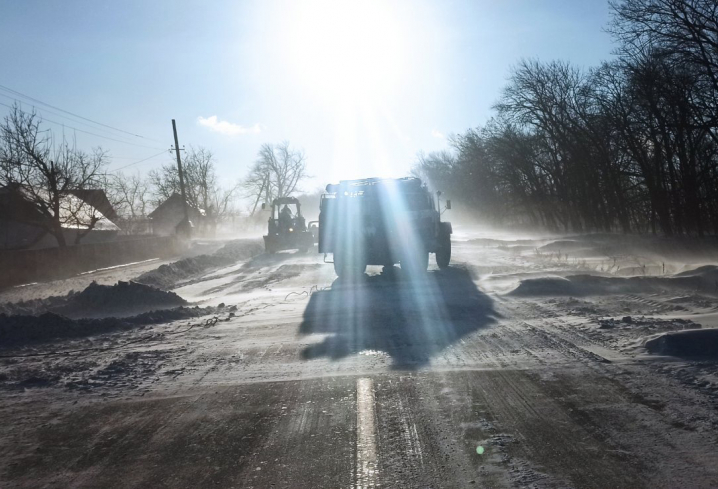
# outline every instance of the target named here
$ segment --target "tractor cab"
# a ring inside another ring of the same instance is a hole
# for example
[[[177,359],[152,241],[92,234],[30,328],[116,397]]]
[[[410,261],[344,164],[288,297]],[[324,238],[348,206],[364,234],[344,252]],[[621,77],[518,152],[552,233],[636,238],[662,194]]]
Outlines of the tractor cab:
[[[296,249],[305,253],[314,243],[313,235],[307,229],[305,220],[301,213],[301,205],[298,199],[292,197],[276,198],[271,204],[270,215],[268,221],[268,234],[264,236],[265,248],[268,253],[284,250]],[[262,208],[266,210],[266,204],[262,204]]]

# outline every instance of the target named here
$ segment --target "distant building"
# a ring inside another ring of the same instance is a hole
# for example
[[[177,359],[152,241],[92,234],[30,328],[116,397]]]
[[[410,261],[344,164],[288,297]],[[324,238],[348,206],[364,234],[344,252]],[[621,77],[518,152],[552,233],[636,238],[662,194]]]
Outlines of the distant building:
[[[184,207],[181,195],[177,193],[173,193],[170,197],[163,202],[153,211],[148,216],[151,220],[152,224],[153,234],[161,236],[168,236],[176,234],[178,225],[184,220]],[[204,211],[187,204],[187,207],[189,219],[195,226],[202,221],[204,215]]]
[[[57,240],[44,228],[48,220],[26,197],[21,187],[17,186],[0,187],[0,249],[44,248],[57,246]],[[70,245],[74,244],[77,233],[87,228],[72,221],[88,222],[90,216],[95,216],[98,220],[92,230],[82,238],[81,243],[105,241],[114,239],[120,229],[111,219],[117,219],[117,214],[102,190],[89,189],[91,190],[76,191],[66,196],[61,203],[61,220],[66,243]],[[70,217],[70,213],[75,213],[75,220]]]

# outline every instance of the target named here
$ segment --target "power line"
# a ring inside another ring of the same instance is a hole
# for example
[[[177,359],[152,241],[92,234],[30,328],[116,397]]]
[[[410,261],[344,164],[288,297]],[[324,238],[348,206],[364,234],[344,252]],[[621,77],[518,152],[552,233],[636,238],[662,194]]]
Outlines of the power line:
[[[73,116],[86,121],[117,131],[136,137],[143,139],[149,140],[160,143],[163,142],[149,138],[121,129],[87,118],[66,110],[57,107],[12,89],[4,86],[0,84],[0,89],[7,91],[51,108]]]
[[[44,118],[42,120],[73,129],[78,131],[114,141],[140,147],[151,149],[160,149],[137,144],[126,141],[119,140],[105,136],[86,131],[54,121]],[[151,156],[124,166],[114,170],[109,171],[112,173],[156,157],[164,153],[169,150],[162,150],[161,152]],[[13,107],[6,104],[0,102],[0,105],[4,106],[8,108],[13,109]],[[126,157],[119,157],[124,159]]]
[[[160,148],[147,146],[127,141],[120,140],[99,134],[84,130],[55,121],[45,118],[42,119],[42,120],[78,131],[87,134],[117,142],[131,145],[148,149],[154,149],[156,150]],[[0,105],[4,106],[8,108],[13,109],[13,107],[6,104],[0,102]]]
[[[66,127],[70,128],[79,132],[110,140],[117,142],[131,145],[143,148],[150,149],[159,149],[159,148],[142,145],[105,136],[73,127],[74,126],[69,126],[43,117],[43,120]]]
[[[108,173],[113,173],[129,167],[143,162],[161,155],[170,150],[163,150],[163,151],[159,153],[146,158],[132,163],[116,169],[108,171],[110,172]]]
[[[76,124],[79,124],[94,130],[103,132],[108,134],[112,136],[119,137],[117,134],[102,128],[80,121],[76,120],[72,118],[57,112],[53,112],[53,111],[43,107],[39,108],[42,114],[46,113],[50,113],[57,116],[68,120]],[[15,102],[22,104],[30,104],[30,102],[25,101],[7,94],[0,92],[0,96],[5,97]],[[32,105],[33,109],[38,109],[36,106]]]
[[[162,143],[161,141],[149,138],[102,123],[79,115],[52,105],[25,94],[1,85],[0,86],[0,90],[4,90],[40,104],[70,115],[72,116],[92,123],[101,126],[139,138]],[[59,115],[62,117],[67,117],[65,116]],[[78,122],[77,120],[72,122]]]
[[[110,157],[114,160],[122,159],[129,160],[134,160],[138,157],[136,156],[117,156],[113,155]],[[169,149],[168,151],[170,151]]]

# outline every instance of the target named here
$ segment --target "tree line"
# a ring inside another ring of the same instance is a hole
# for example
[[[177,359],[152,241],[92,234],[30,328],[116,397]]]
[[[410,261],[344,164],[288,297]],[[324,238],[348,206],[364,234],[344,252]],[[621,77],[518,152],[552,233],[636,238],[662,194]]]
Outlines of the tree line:
[[[484,126],[451,137],[451,150],[419,156],[415,171],[484,218],[495,223],[529,224],[554,231],[577,231],[661,232],[667,235],[701,235],[718,232],[718,4],[713,0],[624,0],[609,2],[613,18],[607,29],[619,43],[615,59],[585,71],[566,62],[523,60],[511,70],[508,83],[494,106],[495,114]]]

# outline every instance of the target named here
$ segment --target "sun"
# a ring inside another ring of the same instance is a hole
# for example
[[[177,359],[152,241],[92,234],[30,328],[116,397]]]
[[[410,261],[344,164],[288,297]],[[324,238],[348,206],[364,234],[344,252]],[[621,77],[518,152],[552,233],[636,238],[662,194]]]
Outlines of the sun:
[[[334,102],[373,101],[389,95],[395,90],[404,69],[405,62],[402,25],[393,15],[389,2],[367,1],[310,0],[294,4],[294,11],[288,27],[288,53],[293,73],[298,82],[306,85],[314,94]]]

